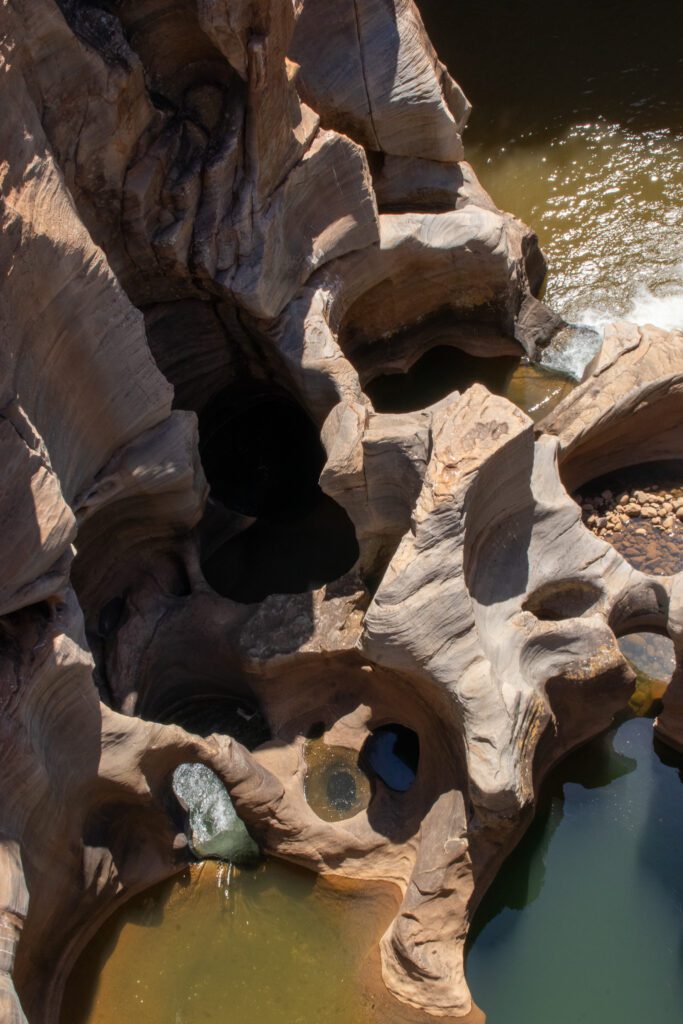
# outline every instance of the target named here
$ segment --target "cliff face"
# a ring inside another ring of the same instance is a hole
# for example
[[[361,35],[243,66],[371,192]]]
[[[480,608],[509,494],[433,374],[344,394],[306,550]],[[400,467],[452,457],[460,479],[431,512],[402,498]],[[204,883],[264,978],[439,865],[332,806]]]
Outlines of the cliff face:
[[[2,221],[0,232],[0,442],[2,446],[0,632],[0,1017],[44,1024],[56,1021],[65,977],[79,949],[117,902],[177,870],[188,858],[183,816],[171,790],[171,772],[182,761],[204,762],[224,780],[239,812],[265,849],[319,871],[394,880],[404,901],[381,946],[383,981],[399,1000],[427,1013],[463,1017],[472,1011],[461,956],[475,902],[529,819],[538,781],[561,754],[606,726],[633,680],[614,637],[637,621],[666,626],[672,592],[672,634],[680,640],[679,581],[643,576],[586,529],[564,487],[633,460],[681,456],[682,338],[622,324],[611,329],[595,372],[538,429],[515,407],[478,385],[417,413],[377,414],[363,389],[383,372],[411,365],[426,346],[409,328],[447,317],[454,344],[474,355],[533,354],[562,324],[535,298],[545,271],[536,238],[523,224],[497,209],[462,156],[469,102],[438,60],[411,0],[100,0],[6,0],[0,8]],[[379,786],[367,810],[344,822],[321,821],[304,799],[305,736],[322,723],[325,742],[360,750],[377,725],[402,723],[420,737],[416,784],[404,795]],[[237,696],[259,705],[274,738],[251,753],[224,732],[206,738],[183,726],[198,705],[220,708]],[[682,744],[675,684],[660,729]]]

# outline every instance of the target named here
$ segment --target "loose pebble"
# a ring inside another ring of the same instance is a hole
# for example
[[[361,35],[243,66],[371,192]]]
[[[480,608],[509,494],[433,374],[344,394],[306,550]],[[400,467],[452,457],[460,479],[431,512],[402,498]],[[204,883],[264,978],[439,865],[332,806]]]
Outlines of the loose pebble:
[[[683,487],[677,482],[667,488],[651,484],[638,488],[620,490],[607,488],[593,495],[584,491],[573,496],[581,509],[584,524],[598,536],[613,543],[619,552],[633,564],[644,571],[668,575],[683,570]]]

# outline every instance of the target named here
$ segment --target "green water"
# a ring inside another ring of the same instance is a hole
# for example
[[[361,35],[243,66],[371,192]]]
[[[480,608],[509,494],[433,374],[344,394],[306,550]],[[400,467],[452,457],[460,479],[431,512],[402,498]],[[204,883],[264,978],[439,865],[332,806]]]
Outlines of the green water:
[[[571,756],[553,775],[546,802],[527,835],[502,870],[479,911],[466,964],[473,997],[487,1014],[488,1024],[679,1024],[683,1007],[683,873],[680,866],[683,837],[683,788],[680,761],[653,748],[652,721],[637,717]]]
[[[236,871],[210,862],[129,901],[106,924],[84,952],[69,980],[60,1024],[170,1024],[374,1024],[377,1018],[372,997],[368,995],[360,973],[396,910],[394,887],[319,880],[309,873],[273,860],[254,870]]]
[[[573,753],[553,771],[544,786],[534,822],[497,877],[478,910],[469,938],[467,974],[475,1001],[486,1012],[488,1024],[642,1024],[646,1021],[668,1024],[680,1022],[683,1005],[683,874],[679,868],[683,841],[683,759],[654,741],[652,720],[676,664],[670,638],[643,631],[622,637],[618,645],[638,673],[634,693],[626,713],[636,715]]]

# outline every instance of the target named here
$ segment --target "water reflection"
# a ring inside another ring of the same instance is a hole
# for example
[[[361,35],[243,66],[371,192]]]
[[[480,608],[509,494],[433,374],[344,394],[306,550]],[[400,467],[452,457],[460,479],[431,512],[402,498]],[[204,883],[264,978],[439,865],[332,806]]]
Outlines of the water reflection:
[[[653,748],[652,723],[647,717],[630,720],[575,753],[556,769],[546,788],[541,811],[485,898],[476,920],[468,960],[468,975],[475,999],[488,1015],[488,1024],[574,1024],[578,1021],[617,1021],[621,1024],[638,1024],[651,1019],[663,1024],[678,1022],[683,998],[683,973],[681,969],[681,911],[683,907],[683,876],[679,870],[683,826],[680,760],[670,753],[664,761]]]

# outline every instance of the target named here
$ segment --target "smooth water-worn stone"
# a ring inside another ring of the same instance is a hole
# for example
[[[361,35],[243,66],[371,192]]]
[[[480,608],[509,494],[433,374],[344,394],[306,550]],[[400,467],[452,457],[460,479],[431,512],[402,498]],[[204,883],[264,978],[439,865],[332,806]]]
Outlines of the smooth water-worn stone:
[[[188,810],[191,846],[197,857],[224,860],[239,864],[252,861],[259,856],[259,848],[249,834],[245,825],[236,812],[227,790],[216,774],[203,764],[180,764],[174,772],[173,787],[175,794]]]

